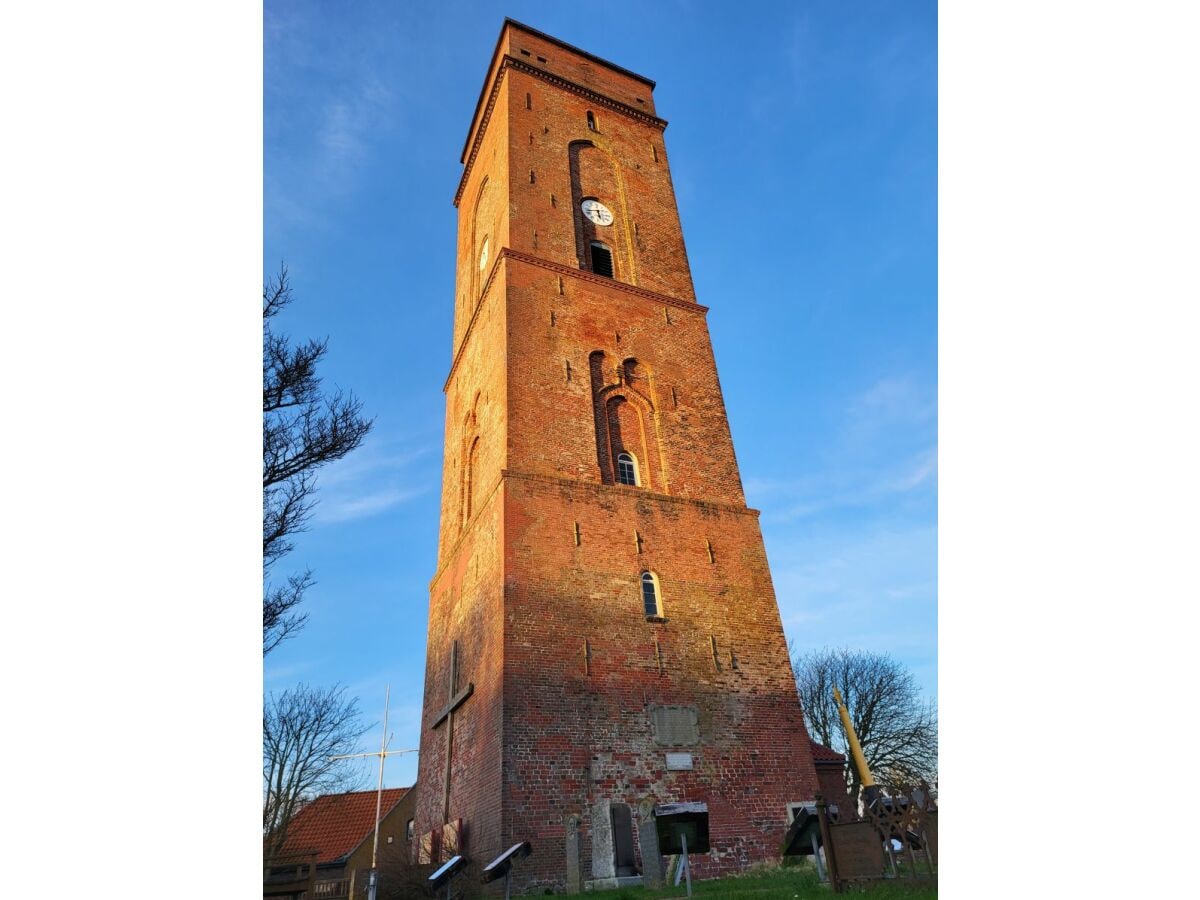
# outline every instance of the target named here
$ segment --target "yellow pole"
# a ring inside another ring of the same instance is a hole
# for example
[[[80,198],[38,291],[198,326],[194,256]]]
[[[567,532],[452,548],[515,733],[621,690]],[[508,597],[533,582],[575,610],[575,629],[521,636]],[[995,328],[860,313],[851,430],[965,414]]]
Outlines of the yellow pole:
[[[863,788],[870,788],[875,784],[864,756],[855,731],[851,722],[849,714],[838,689],[835,685],[833,689],[833,694],[838,707],[843,726],[846,733],[851,754],[860,777]]]

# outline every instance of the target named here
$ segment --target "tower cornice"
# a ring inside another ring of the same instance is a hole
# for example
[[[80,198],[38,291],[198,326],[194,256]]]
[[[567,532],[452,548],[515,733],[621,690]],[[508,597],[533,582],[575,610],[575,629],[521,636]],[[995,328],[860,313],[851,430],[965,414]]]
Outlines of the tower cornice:
[[[472,334],[474,325],[481,309],[488,297],[502,260],[508,259],[540,267],[564,276],[618,290],[623,293],[690,312],[706,315],[709,308],[695,302],[683,300],[593,273],[503,247],[500,251],[491,269],[461,340],[455,352],[451,367],[443,386],[443,393],[447,392],[466,346]]]
[[[564,77],[547,71],[505,53],[498,67],[480,119],[470,143],[469,151],[464,147],[464,169],[453,203],[455,207],[459,205],[494,109],[505,74],[511,68],[529,74],[548,83],[585,98],[600,106],[663,130],[668,126],[666,121]]]

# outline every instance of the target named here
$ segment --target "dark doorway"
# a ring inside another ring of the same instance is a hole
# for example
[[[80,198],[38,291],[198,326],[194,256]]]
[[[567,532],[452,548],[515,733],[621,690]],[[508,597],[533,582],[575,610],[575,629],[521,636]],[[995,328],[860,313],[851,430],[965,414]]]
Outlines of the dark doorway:
[[[612,803],[611,810],[615,873],[617,877],[625,877],[637,875],[635,848],[630,807],[626,804]]]

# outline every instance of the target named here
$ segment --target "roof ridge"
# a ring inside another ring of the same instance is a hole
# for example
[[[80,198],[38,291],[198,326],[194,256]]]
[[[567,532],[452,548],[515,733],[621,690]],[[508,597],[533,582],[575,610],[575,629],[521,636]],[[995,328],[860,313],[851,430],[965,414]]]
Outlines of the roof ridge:
[[[331,797],[346,796],[360,794],[372,794],[376,793],[380,790],[377,788],[375,789],[367,789],[355,791],[347,791],[343,792],[318,795],[317,800],[325,797]],[[405,787],[386,787],[382,788],[383,792],[398,790],[408,791],[412,789],[413,785]]]

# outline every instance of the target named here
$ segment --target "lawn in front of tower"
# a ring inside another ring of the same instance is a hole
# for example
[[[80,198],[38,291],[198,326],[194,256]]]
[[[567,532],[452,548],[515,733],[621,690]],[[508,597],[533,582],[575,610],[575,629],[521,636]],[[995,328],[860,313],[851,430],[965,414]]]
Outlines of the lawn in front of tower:
[[[693,895],[712,900],[730,900],[744,898],[748,900],[812,900],[831,897],[828,885],[820,883],[814,870],[809,865],[768,869],[725,878],[693,882]],[[876,886],[863,892],[876,900],[937,900],[937,886],[907,882],[895,882]],[[668,887],[656,890],[641,888],[626,888],[595,892],[607,900],[642,900],[646,898],[686,898],[686,891],[682,883],[679,887]]]

